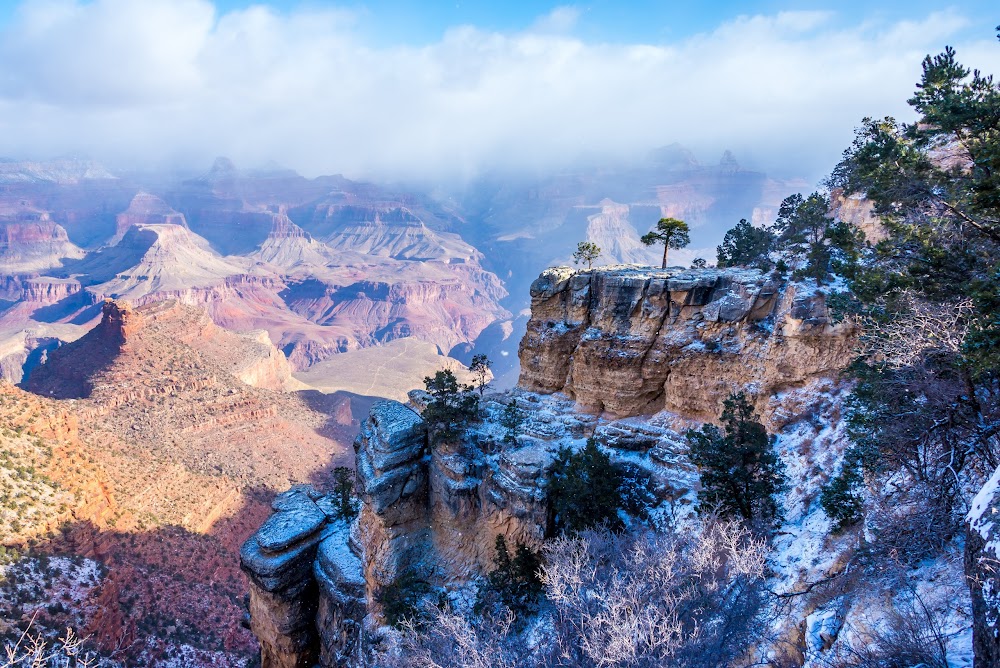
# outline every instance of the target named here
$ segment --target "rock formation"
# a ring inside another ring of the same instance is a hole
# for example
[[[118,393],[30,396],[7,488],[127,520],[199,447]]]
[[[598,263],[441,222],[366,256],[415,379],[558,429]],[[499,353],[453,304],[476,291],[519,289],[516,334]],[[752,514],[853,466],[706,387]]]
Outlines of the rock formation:
[[[176,225],[187,228],[187,223],[183,214],[172,209],[166,202],[152,194],[144,192],[138,192],[134,197],[126,210],[116,216],[116,230],[115,235],[109,243],[113,244],[118,243],[124,236],[130,227],[137,225],[152,224],[165,224]]]
[[[321,666],[335,666],[384,620],[380,594],[406,572],[417,572],[437,586],[460,589],[493,566],[495,539],[500,534],[512,545],[539,546],[550,529],[544,484],[559,446],[569,443],[578,448],[592,432],[624,453],[647,452],[653,458],[640,465],[659,498],[679,498],[692,488],[692,468],[677,459],[683,448],[680,436],[664,424],[644,425],[623,421],[600,425],[595,417],[574,411],[571,401],[525,393],[488,397],[484,408],[488,418],[459,441],[428,448],[427,428],[418,413],[428,397],[418,390],[407,405],[389,400],[375,403],[355,442],[361,510],[350,528],[329,518],[333,499],[295,488],[273,505],[277,511],[241,551],[242,568],[251,576],[251,627],[261,642],[264,667],[305,665],[303,657],[319,656]],[[528,416],[518,445],[501,448],[498,418],[508,401],[514,400]],[[327,519],[305,502],[308,494]],[[275,539],[271,534],[279,530],[293,538]],[[302,561],[313,559],[311,573]]]
[[[22,212],[17,213],[13,220],[6,219],[0,214],[0,274],[25,274],[42,271],[62,266],[64,259],[77,259],[84,256],[84,251],[70,242],[65,229],[51,220],[46,212]]]
[[[831,214],[836,219],[850,224],[860,230],[869,243],[876,244],[888,237],[888,231],[873,212],[874,203],[870,200],[857,196],[845,197],[842,190],[838,188],[832,190],[830,194],[831,204]]]
[[[523,371],[519,390],[485,395],[481,419],[453,441],[431,442],[421,414],[430,396],[414,391],[408,403],[375,403],[354,444],[361,510],[349,529],[325,511],[334,500],[307,490],[294,490],[275,506],[276,513],[242,549],[242,565],[251,577],[251,625],[261,642],[264,668],[316,661],[324,668],[347,664],[352,650],[389,639],[382,596],[412,573],[458,607],[471,605],[476,579],[493,569],[495,537],[503,535],[508,545],[538,546],[552,533],[546,486],[559,449],[580,449],[592,436],[639,487],[651,521],[685,522],[697,497],[698,473],[691,463],[683,430],[706,420],[717,421],[722,400],[734,389],[750,389],[775,441],[774,447],[787,468],[791,485],[781,497],[783,525],[774,540],[769,587],[788,602],[779,629],[783,657],[797,665],[830,659],[845,647],[842,628],[860,628],[877,611],[906,603],[875,577],[849,566],[857,549],[858,532],[835,535],[819,501],[820,490],[839,466],[848,442],[841,411],[846,387],[837,375],[849,358],[855,334],[847,325],[833,322],[821,291],[747,270],[665,271],[620,267],[577,273],[561,268],[545,271],[533,287],[531,322],[521,347]],[[948,617],[949,628],[968,628],[967,597],[954,558],[937,561],[918,582],[927,609]],[[995,565],[987,505],[995,503],[994,490],[979,495],[967,559],[984,573]],[[506,442],[499,417],[512,400],[525,417],[513,443]],[[992,579],[972,593],[978,608],[994,606]],[[995,642],[993,627],[980,628],[976,643]]]
[[[240,549],[241,566],[251,581],[249,604],[250,627],[260,642],[262,665],[278,668],[295,668],[314,665],[337,666],[357,650],[361,635],[361,622],[365,614],[365,580],[347,522],[340,517],[331,499],[306,486],[299,486],[279,495],[271,505],[275,512]]]
[[[760,408],[766,411],[766,398],[783,389],[801,386],[816,378],[835,376],[850,361],[855,340],[850,325],[833,323],[821,292],[804,284],[784,282],[755,270],[651,270],[626,266],[582,273],[565,267],[546,270],[532,285],[532,316],[520,348],[521,372],[519,387],[543,393],[562,392],[575,399],[582,409],[622,416],[649,414],[665,409],[694,419],[711,420],[720,413],[721,402],[733,391],[748,388],[761,399]]]
[[[965,570],[968,583],[972,595],[973,617],[973,642],[975,657],[975,668],[986,668],[1000,664],[1000,523],[997,518],[1000,513],[1000,468],[997,469],[974,499],[968,517],[968,529],[966,533]]]

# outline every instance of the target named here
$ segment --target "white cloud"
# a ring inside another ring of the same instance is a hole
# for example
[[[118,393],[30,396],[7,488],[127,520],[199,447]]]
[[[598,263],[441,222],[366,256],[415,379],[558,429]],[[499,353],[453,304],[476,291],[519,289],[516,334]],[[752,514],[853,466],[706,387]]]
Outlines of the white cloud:
[[[537,166],[606,151],[622,155],[677,141],[711,157],[728,147],[768,169],[817,175],[831,168],[863,115],[907,114],[905,100],[912,92],[924,54],[937,52],[967,25],[960,14],[945,12],[908,22],[835,27],[829,12],[796,12],[737,18],[712,31],[668,44],[604,44],[582,41],[571,32],[580,14],[572,8],[558,8],[521,33],[495,33],[468,26],[451,29],[438,42],[424,46],[377,47],[363,40],[355,18],[349,11],[304,9],[282,14],[259,6],[219,16],[206,0],[28,1],[0,36],[0,153],[38,156],[72,151],[116,159],[206,161],[222,153],[245,165],[274,159],[309,174],[337,172],[396,176],[463,175],[487,165]],[[985,29],[982,41],[956,45],[964,63],[1000,73],[1000,48]]]

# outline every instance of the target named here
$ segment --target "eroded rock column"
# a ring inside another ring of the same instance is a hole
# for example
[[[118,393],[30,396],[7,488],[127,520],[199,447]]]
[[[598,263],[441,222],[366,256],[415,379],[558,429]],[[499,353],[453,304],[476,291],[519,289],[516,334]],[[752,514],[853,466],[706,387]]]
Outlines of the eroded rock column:
[[[329,531],[327,516],[311,497],[320,498],[315,492],[293,489],[278,496],[272,505],[276,511],[241,548],[241,567],[251,580],[249,606],[251,630],[260,642],[262,668],[312,668],[319,656],[319,645],[316,624],[318,605],[318,588],[312,573],[319,543]]]

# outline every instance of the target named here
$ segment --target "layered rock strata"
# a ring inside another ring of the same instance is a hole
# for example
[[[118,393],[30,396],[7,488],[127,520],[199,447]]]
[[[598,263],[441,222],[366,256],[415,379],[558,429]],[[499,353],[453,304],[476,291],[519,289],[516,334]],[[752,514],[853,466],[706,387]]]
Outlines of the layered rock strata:
[[[262,665],[274,668],[308,668],[319,662],[325,666],[336,666],[355,649],[360,635],[360,623],[364,615],[364,579],[361,572],[361,563],[348,546],[349,534],[346,522],[338,519],[332,501],[308,486],[294,488],[276,497],[271,508],[276,511],[241,547],[241,567],[250,579],[249,626],[260,642]]]
[[[547,270],[531,285],[532,315],[520,347],[520,388],[543,393],[563,392],[585,410],[628,416],[668,410],[693,419],[712,420],[719,414],[723,400],[733,391],[746,389],[761,399],[760,410],[767,411],[766,398],[782,389],[800,386],[816,378],[835,376],[851,359],[855,342],[850,324],[833,322],[822,291],[801,283],[788,282],[752,269],[658,270],[625,266],[579,273],[565,266]]]

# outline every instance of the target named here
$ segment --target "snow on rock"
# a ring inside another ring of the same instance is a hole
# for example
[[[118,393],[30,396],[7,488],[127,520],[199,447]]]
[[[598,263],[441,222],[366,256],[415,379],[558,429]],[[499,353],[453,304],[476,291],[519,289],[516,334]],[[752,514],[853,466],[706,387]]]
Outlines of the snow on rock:
[[[967,518],[965,569],[971,595],[975,622],[973,626],[973,642],[978,666],[1000,665],[1000,521],[1000,467],[998,467],[973,500]]]

